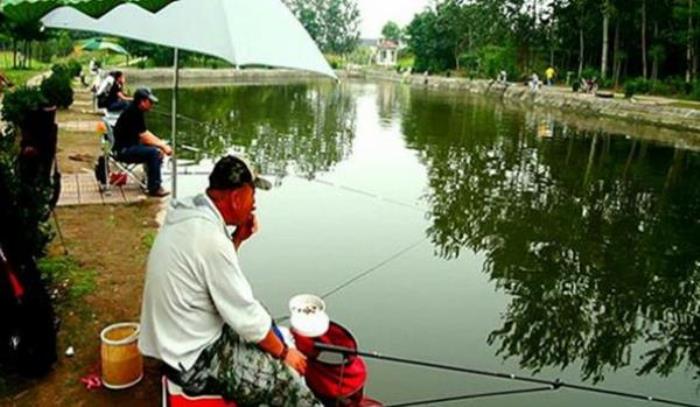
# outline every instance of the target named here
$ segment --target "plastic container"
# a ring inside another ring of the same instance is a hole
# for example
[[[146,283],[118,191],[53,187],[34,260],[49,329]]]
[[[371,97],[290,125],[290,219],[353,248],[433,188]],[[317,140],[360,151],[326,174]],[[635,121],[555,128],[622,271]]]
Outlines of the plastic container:
[[[101,333],[101,350],[102,384],[107,388],[115,390],[125,389],[134,386],[142,380],[143,376],[143,358],[138,349],[137,342],[140,331],[140,325],[137,323],[119,323],[106,327]]]

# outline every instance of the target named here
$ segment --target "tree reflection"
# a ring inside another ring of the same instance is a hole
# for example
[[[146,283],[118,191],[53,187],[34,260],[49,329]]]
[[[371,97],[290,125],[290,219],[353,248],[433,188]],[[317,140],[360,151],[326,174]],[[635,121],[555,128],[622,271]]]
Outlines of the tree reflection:
[[[200,148],[200,154],[181,150],[185,157],[196,160],[207,157],[218,157],[233,148],[241,149],[254,159],[262,172],[284,178],[290,171],[312,179],[318,172],[329,170],[351,152],[355,128],[356,115],[354,102],[349,92],[343,91],[342,86],[328,83],[266,86],[243,86],[220,88],[186,89],[179,91],[178,108],[178,144]],[[151,125],[163,134],[170,134],[170,120],[165,113],[157,114],[151,116]],[[159,92],[159,96],[165,103],[158,108],[160,112],[169,112],[170,95],[168,90]]]
[[[550,121],[543,126],[537,116],[506,113],[488,106],[414,95],[405,110],[403,126],[409,146],[418,150],[428,169],[432,226],[426,231],[442,257],[455,259],[465,248],[486,255],[484,270],[498,287],[513,298],[503,317],[503,326],[489,335],[488,342],[497,346],[499,355],[517,358],[523,368],[538,371],[547,366],[564,367],[580,362],[584,379],[603,380],[606,371],[633,364],[640,375],[652,372],[666,375],[685,362],[700,370],[700,180],[700,156],[689,152],[599,133],[579,133]],[[640,365],[632,351],[643,353]]]

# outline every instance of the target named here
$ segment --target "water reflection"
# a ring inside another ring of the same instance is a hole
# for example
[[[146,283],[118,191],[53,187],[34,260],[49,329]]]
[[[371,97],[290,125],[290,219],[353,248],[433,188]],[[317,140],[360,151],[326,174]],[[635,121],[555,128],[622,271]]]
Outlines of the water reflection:
[[[200,152],[181,150],[182,157],[197,161],[203,158],[219,156],[233,148],[241,150],[253,157],[262,172],[282,178],[291,173],[311,178],[320,171],[327,171],[350,154],[354,136],[356,108],[350,92],[344,91],[343,86],[326,83],[266,86],[244,86],[180,90],[179,95],[178,144],[197,148]],[[159,90],[159,96],[164,102],[157,113],[152,115],[150,124],[160,134],[170,134],[170,119],[167,114],[170,110],[170,94],[168,90]]]
[[[516,358],[523,368],[532,370],[581,364],[584,379],[603,380],[606,372],[633,364],[640,375],[652,372],[665,375],[688,362],[693,369],[700,369],[700,187],[700,157],[695,153],[599,133],[581,133],[554,123],[550,119],[501,111],[483,103],[467,104],[425,95],[411,98],[404,110],[403,129],[410,147],[418,150],[429,174],[428,200],[432,225],[427,232],[442,258],[457,258],[464,249],[485,254],[484,270],[497,287],[512,297],[500,328],[490,333],[488,341],[497,347],[497,353],[507,358]],[[640,365],[634,352],[643,352]]]
[[[428,173],[429,236],[441,258],[454,259],[466,250],[481,253],[486,258],[483,268],[496,287],[511,298],[500,325],[487,337],[500,356],[517,359],[522,367],[536,372],[546,367],[581,366],[583,378],[601,381],[609,371],[633,365],[639,374],[654,373],[666,375],[684,365],[700,371],[700,269],[700,156],[696,153],[639,140],[565,127],[546,114],[510,110],[492,100],[470,100],[457,93],[445,94],[386,83],[374,85],[307,84],[182,90],[179,113],[207,124],[179,120],[181,142],[200,148],[204,153],[191,153],[190,159],[217,156],[235,146],[254,156],[264,172],[282,177],[293,172],[311,178],[349,157],[355,137],[358,98],[371,94],[381,128],[390,132],[399,122],[407,145],[417,152]],[[156,116],[152,124],[161,135],[169,132],[169,118]],[[169,111],[167,91],[160,91],[162,111]],[[413,182],[403,178],[392,182]]]

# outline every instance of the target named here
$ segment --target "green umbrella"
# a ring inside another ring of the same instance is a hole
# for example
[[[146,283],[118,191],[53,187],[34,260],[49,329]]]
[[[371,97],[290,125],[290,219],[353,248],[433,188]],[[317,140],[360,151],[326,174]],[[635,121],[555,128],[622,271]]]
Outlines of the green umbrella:
[[[127,55],[128,53],[123,47],[118,44],[114,42],[108,41],[104,38],[96,37],[81,41],[78,45],[78,48],[89,51],[108,50],[115,52],[120,54]]]
[[[0,11],[4,14],[7,19],[20,23],[27,23],[37,21],[51,11],[59,7],[66,6],[72,7],[94,18],[98,18],[120,4],[129,3],[133,3],[152,12],[155,12],[172,2],[177,0],[0,0]]]

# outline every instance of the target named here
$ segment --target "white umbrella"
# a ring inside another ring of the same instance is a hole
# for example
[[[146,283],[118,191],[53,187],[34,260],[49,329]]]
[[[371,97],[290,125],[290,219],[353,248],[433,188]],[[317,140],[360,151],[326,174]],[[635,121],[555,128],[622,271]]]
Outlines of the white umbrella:
[[[175,49],[175,90],[178,86],[178,49],[189,50],[222,58],[237,66],[260,65],[309,71],[336,78],[335,74],[312,39],[300,23],[280,0],[177,0],[156,13],[152,13],[133,4],[122,4],[99,18],[92,18],[71,7],[61,7],[47,14],[41,21],[47,27],[96,32],[104,34],[118,36],[171,47]],[[173,132],[171,142],[175,147],[176,91],[173,94]],[[176,196],[176,160],[173,158],[173,195]]]

